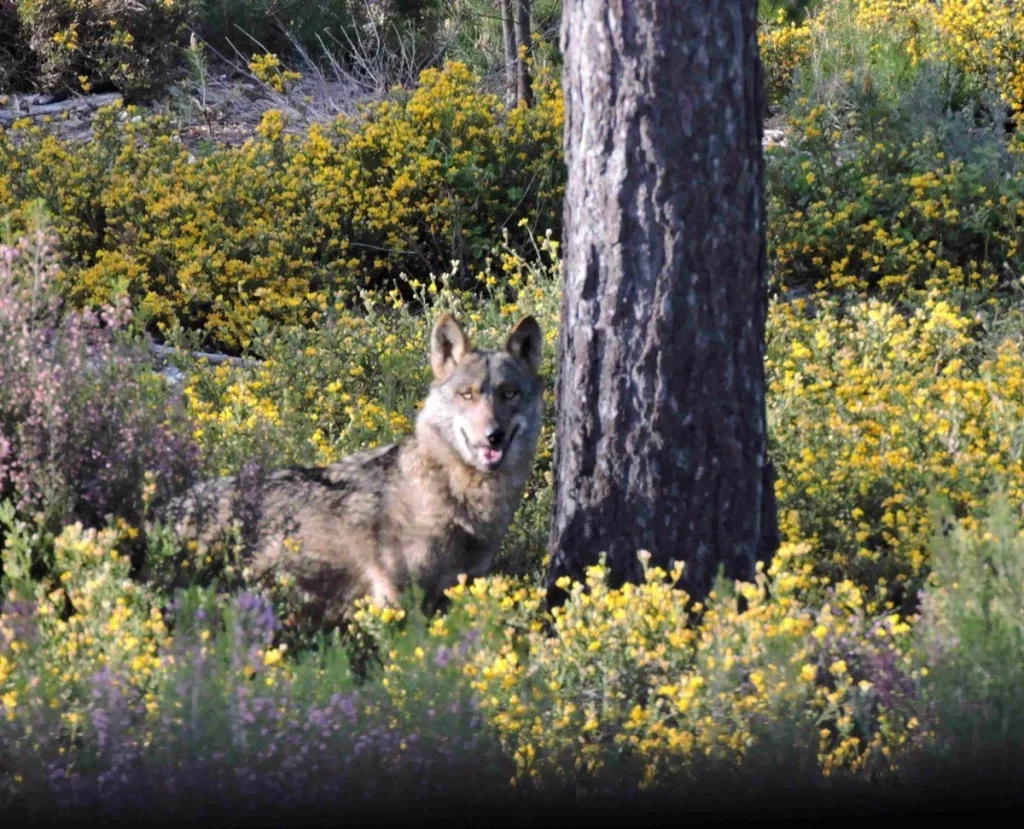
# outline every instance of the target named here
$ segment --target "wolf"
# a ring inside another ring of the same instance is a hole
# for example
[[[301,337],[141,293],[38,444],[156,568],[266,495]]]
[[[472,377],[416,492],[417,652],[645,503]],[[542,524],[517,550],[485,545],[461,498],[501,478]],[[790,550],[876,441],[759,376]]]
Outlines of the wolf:
[[[283,569],[310,598],[306,608],[314,624],[327,629],[347,622],[357,599],[369,595],[377,604],[395,604],[411,580],[423,589],[423,607],[429,614],[438,608],[446,588],[456,584],[461,573],[473,578],[488,572],[520,501],[532,467],[541,428],[543,385],[540,374],[543,340],[541,328],[532,315],[524,318],[512,329],[502,350],[476,350],[452,315],[446,313],[437,320],[430,337],[430,363],[434,378],[410,435],[395,444],[359,452],[323,468],[295,467],[268,473],[255,487],[239,475],[204,481],[165,507],[163,518],[182,540],[194,540],[201,551],[220,538],[238,514],[233,504],[250,503],[244,560],[258,578]]]

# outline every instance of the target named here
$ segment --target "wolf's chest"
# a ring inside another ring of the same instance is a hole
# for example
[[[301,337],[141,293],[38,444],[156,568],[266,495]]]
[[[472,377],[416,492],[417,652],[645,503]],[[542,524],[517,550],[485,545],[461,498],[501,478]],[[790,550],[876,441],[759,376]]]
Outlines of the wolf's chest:
[[[444,488],[439,488],[417,499],[413,505],[415,530],[413,534],[426,539],[431,550],[430,557],[444,560],[452,566],[470,567],[476,560],[492,551],[507,528],[513,511],[508,496],[497,486],[482,486],[464,494]]]

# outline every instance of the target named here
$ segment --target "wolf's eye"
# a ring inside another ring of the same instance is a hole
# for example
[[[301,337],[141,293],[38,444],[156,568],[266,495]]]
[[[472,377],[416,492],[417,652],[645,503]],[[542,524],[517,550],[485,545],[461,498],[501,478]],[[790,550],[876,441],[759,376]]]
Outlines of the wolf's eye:
[[[501,392],[501,398],[504,400],[510,400],[514,399],[519,396],[519,390],[512,388],[504,388]]]
[[[463,389],[458,392],[463,399],[470,400],[473,398],[473,389]]]

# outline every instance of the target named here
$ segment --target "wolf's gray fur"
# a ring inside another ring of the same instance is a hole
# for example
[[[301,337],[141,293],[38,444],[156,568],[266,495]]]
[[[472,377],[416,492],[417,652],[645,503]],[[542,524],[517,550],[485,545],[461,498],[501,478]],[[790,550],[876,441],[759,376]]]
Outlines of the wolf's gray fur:
[[[396,444],[356,453],[324,468],[288,468],[268,474],[254,492],[240,492],[246,485],[233,476],[201,483],[169,506],[166,513],[179,535],[197,540],[201,549],[223,535],[237,513],[233,505],[242,500],[256,505],[249,519],[249,564],[259,576],[283,568],[312,599],[309,611],[325,628],[341,623],[350,614],[355,600],[368,594],[378,602],[395,602],[411,578],[424,589],[427,609],[435,607],[444,589],[456,583],[459,574],[480,575],[488,570],[518,506],[532,466],[541,427],[543,388],[538,374],[543,338],[536,320],[527,316],[511,331],[504,350],[473,350],[456,320],[445,314],[432,329],[430,358],[434,379],[411,435]]]

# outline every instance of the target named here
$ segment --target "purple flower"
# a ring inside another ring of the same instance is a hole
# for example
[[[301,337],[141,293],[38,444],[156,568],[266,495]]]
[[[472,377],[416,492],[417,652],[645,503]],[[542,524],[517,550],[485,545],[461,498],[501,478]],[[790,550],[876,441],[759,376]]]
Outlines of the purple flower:
[[[0,422],[6,425],[0,440],[0,495],[11,496],[19,510],[42,512],[53,525],[75,518],[91,525],[102,524],[108,512],[137,524],[141,518],[143,474],[147,469],[156,475],[157,500],[190,483],[197,467],[198,449],[181,405],[170,406],[144,377],[148,356],[144,348],[121,341],[119,331],[129,319],[126,307],[99,314],[63,309],[57,284],[59,273],[51,240],[39,234],[18,244],[17,255],[0,245],[4,267],[0,268]]]

